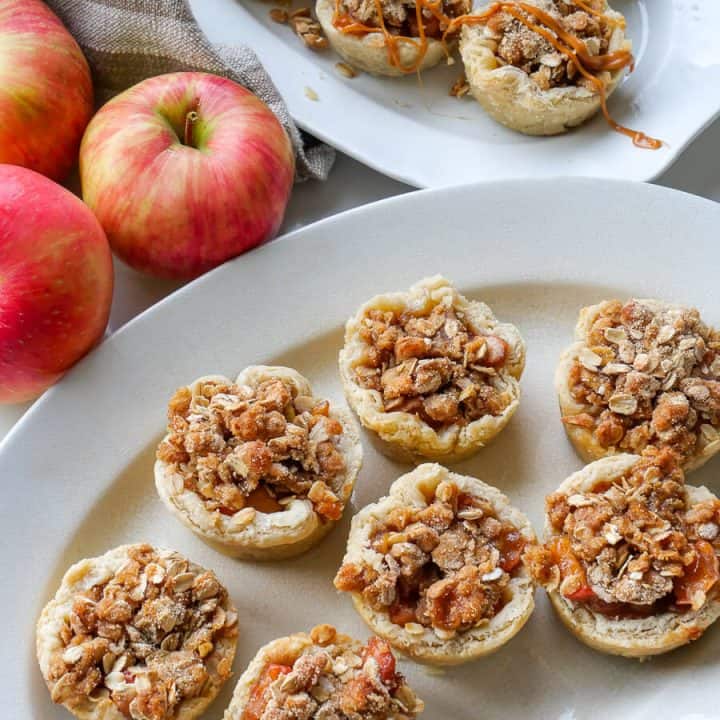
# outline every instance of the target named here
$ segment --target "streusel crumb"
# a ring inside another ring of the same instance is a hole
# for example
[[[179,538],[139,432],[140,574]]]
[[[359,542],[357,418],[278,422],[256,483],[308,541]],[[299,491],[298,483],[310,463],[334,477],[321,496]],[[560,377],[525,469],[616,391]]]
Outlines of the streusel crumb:
[[[571,366],[567,386],[573,399],[588,409],[584,412],[563,417],[565,424],[583,427],[590,431],[601,446],[639,454],[648,446],[670,447],[684,462],[696,452],[699,446],[716,441],[720,436],[720,334],[702,322],[696,309],[673,306],[661,306],[634,299],[623,304],[619,301],[604,302],[585,339],[585,346]]]
[[[343,504],[337,496],[346,464],[337,446],[344,429],[341,423],[330,415],[329,402],[298,395],[293,386],[279,378],[264,380],[256,387],[211,381],[204,382],[194,393],[188,388],[180,388],[170,401],[168,408],[168,437],[158,446],[157,457],[168,464],[182,480],[184,487],[201,497],[209,511],[242,518],[241,513],[249,508],[264,512],[274,512],[282,509],[282,504],[292,498],[308,498],[318,514],[330,520],[337,520],[342,514]]]
[[[125,564],[110,577],[75,595],[69,615],[60,630],[62,645],[51,657],[47,679],[52,685],[52,699],[57,703],[80,702],[86,698],[109,697],[122,714],[135,720],[164,720],[173,716],[181,702],[199,697],[209,679],[210,663],[221,680],[230,676],[232,657],[213,658],[216,647],[220,640],[237,636],[237,612],[228,609],[227,592],[212,572],[203,570],[176,554],[160,554],[150,545],[129,546]]]

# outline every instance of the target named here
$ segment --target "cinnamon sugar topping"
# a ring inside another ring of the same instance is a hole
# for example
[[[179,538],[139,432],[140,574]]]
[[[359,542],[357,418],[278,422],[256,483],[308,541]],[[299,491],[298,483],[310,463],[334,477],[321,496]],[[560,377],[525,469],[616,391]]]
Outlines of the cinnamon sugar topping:
[[[683,474],[672,451],[650,449],[630,471],[611,482],[600,482],[594,488],[568,496],[560,492],[547,498],[547,511],[553,537],[543,546],[529,548],[525,556],[536,579],[550,589],[557,589],[568,598],[589,603],[597,611],[615,615],[649,614],[657,611],[699,609],[717,591],[720,518],[720,501],[713,498],[691,505],[684,484]]]
[[[485,33],[491,39],[496,41],[496,56],[502,62],[522,69],[543,90],[561,86],[578,85],[594,91],[594,86],[578,71],[576,63],[560,51],[544,37],[506,11],[502,10],[488,18],[485,27]],[[589,5],[592,12],[582,8],[578,3],[560,0],[540,4],[542,8],[563,29],[581,42],[589,56],[606,55],[615,25],[600,12],[605,8],[605,0],[591,0]],[[523,17],[528,21],[536,22],[536,18],[524,12]]]
[[[623,304],[618,301],[605,302],[585,339],[586,347],[582,349],[570,370],[569,389],[574,400],[586,408],[582,413],[563,417],[564,422],[590,429],[600,446],[638,453],[649,445],[672,448],[686,462],[706,446],[720,438],[720,334],[703,323],[697,310],[673,306],[660,306],[633,299]]]
[[[240,720],[276,720],[310,718],[373,720],[392,718],[396,720],[410,720],[422,713],[423,705],[395,668],[395,659],[387,643],[374,637],[364,647],[338,634],[332,626],[322,625],[311,630],[311,638],[316,645],[308,648],[290,665],[268,664],[251,690],[249,701]]]
[[[519,561],[525,541],[516,527],[497,518],[490,503],[460,492],[454,483],[443,481],[438,487],[430,505],[422,508],[407,507],[397,508],[376,526],[371,537],[371,548],[382,557],[380,567],[351,562],[340,567],[334,583],[339,590],[361,593],[365,601],[376,610],[388,613],[390,620],[412,633],[431,627],[440,638],[448,639],[458,632],[487,623],[508,602],[508,584]]]
[[[227,593],[213,573],[192,566],[178,554],[160,554],[147,544],[129,547],[127,562],[109,578],[74,596],[71,611],[59,633],[63,644],[51,658],[48,679],[53,682],[52,697],[55,702],[66,703],[81,702],[86,698],[109,697],[121,713],[134,720],[163,720],[174,716],[181,702],[199,697],[213,672],[225,680],[231,673],[232,655],[217,657],[216,646],[222,639],[237,636],[237,614],[228,608]]]
[[[407,310],[401,314],[370,309],[359,332],[367,347],[361,360],[355,367],[355,380],[363,388],[375,390],[381,393],[385,412],[400,411],[414,414],[436,429],[458,423],[465,424],[487,415],[498,416],[505,410],[512,399],[504,384],[497,381],[497,375],[504,367],[510,350],[504,340],[492,334],[480,334],[472,328],[461,312],[442,301],[428,313],[418,314]]]
[[[293,386],[278,378],[262,381],[257,387],[206,381],[194,393],[188,388],[181,388],[173,397],[168,406],[169,435],[158,447],[157,455],[181,479],[184,489],[197,493],[209,511],[233,517],[240,527],[251,522],[255,511],[272,512],[282,510],[282,504],[293,498],[307,498],[312,502],[316,513],[335,521],[342,514],[343,504],[339,497],[345,462],[337,446],[343,431],[341,423],[330,415],[328,402],[298,395]]]

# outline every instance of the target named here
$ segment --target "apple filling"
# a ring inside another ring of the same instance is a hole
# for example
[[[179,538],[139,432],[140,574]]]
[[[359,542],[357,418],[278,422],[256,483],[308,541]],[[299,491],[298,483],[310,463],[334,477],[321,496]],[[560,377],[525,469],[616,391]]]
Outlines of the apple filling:
[[[311,637],[315,645],[308,648],[290,664],[267,664],[250,692],[250,696],[240,720],[279,720],[283,718],[313,718],[369,720],[392,718],[396,720],[410,720],[422,712],[423,705],[396,669],[395,659],[387,642],[372,637],[365,646],[355,643],[336,643],[337,633],[330,625],[321,625],[312,630]]]
[[[108,697],[123,715],[134,720],[164,720],[175,716],[180,705],[201,695],[212,673],[225,681],[231,674],[232,655],[216,657],[215,646],[223,638],[234,638],[237,634],[237,614],[228,608],[227,592],[212,572],[191,565],[178,554],[161,555],[148,545],[135,545],[128,549],[127,562],[111,576],[72,597],[68,615],[59,630],[61,644],[50,660],[48,681],[52,683],[52,700],[70,705]]]
[[[569,600],[585,605],[592,611],[615,617],[644,617],[666,612],[698,611],[719,592],[720,500],[714,498],[690,505],[682,473],[674,453],[667,449],[649,449],[628,473],[611,481],[602,481],[590,490],[571,494],[555,493],[547,497],[546,506],[552,535],[545,544],[528,548],[524,556],[534,577],[549,590],[556,590]]]
[[[497,61],[502,65],[512,65],[524,71],[543,90],[564,86],[578,85],[595,93],[597,85],[579,72],[577,62],[568,54],[558,51],[556,45],[534,29],[538,22],[538,17],[523,9],[521,3],[504,3],[513,13],[504,8],[490,16],[484,25],[484,31],[487,38],[493,42]],[[610,39],[618,23],[602,14],[606,7],[605,0],[588,0],[582,3],[569,0],[548,0],[535,3],[553,21],[556,27],[570,35],[578,41],[589,58],[608,54]],[[607,71],[599,76],[601,80],[607,81],[610,75]]]
[[[369,310],[363,322],[359,335],[367,346],[360,361],[354,366],[355,380],[363,388],[377,391],[380,395],[386,412],[399,411],[411,413],[435,429],[457,424],[464,425],[488,415],[501,415],[513,399],[499,376],[505,365],[509,352],[508,343],[495,335],[476,332],[461,312],[443,301],[426,313]]]
[[[338,496],[346,465],[337,445],[344,429],[339,421],[330,416],[328,402],[300,395],[291,385],[278,378],[264,380],[256,387],[207,381],[193,392],[187,387],[178,390],[168,405],[168,437],[158,446],[157,457],[181,477],[185,488],[201,496],[208,511],[234,516],[250,507],[264,513],[280,511],[293,498],[309,499],[319,516],[335,521],[342,515],[343,503]]]
[[[519,568],[525,540],[516,526],[498,519],[490,503],[472,495],[462,493],[454,483],[444,481],[439,484],[427,507],[401,507],[392,511],[372,529],[369,548],[379,562],[365,563],[348,562],[342,565],[334,579],[338,590],[359,593],[373,609],[387,614],[390,620],[410,633],[422,634],[425,628],[432,628],[441,639],[448,639],[459,632],[488,623],[510,599],[508,585],[515,571]]]
[[[602,447],[640,453],[649,445],[672,448],[684,462],[704,446],[720,439],[720,333],[703,324],[697,310],[671,306],[651,306],[641,300],[632,299],[624,304],[618,301],[606,301],[584,340],[586,346],[578,354],[570,370],[568,386],[573,399],[586,409],[582,412],[563,417],[564,423],[588,429]]]

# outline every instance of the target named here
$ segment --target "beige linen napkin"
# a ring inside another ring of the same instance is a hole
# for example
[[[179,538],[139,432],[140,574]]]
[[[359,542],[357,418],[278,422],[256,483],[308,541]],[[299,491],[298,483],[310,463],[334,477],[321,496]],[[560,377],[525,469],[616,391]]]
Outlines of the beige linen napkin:
[[[202,33],[186,0],[46,0],[80,44],[92,68],[98,98],[103,101],[145,78],[163,73],[179,71],[204,71],[229,77],[255,93],[272,109],[288,132],[296,151],[297,163],[296,179],[326,179],[334,159],[334,150],[299,130],[291,118],[283,100],[253,51],[244,46],[213,46]]]

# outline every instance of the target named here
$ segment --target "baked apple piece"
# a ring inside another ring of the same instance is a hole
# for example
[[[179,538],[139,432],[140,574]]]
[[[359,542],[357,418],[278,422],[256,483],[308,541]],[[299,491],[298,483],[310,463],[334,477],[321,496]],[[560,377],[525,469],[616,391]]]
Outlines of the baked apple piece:
[[[484,109],[497,121],[515,130],[532,135],[552,135],[564,132],[584,122],[602,109],[608,119],[606,101],[632,65],[631,42],[625,37],[625,18],[604,0],[527,0],[523,2],[498,2],[479,9],[463,20],[460,36],[460,50],[471,92]],[[655,147],[658,142],[638,132],[627,129],[611,121],[614,128],[631,135],[637,143]]]
[[[498,490],[474,478],[456,474],[437,464],[423,464],[393,483],[388,496],[364,508],[353,518],[346,554],[334,581],[337,589],[350,592],[356,609],[374,632],[411,658],[433,664],[448,665],[470,661],[500,648],[521,629],[534,609],[534,584],[521,558],[524,547],[536,540],[528,519]]]
[[[101,556],[80,561],[67,571],[55,596],[43,610],[37,625],[37,658],[53,700],[83,720],[191,720],[200,716],[229,677],[236,647],[238,616],[225,589],[214,574],[173,551],[155,548],[147,544],[123,545]]]
[[[564,427],[577,452],[587,462],[619,452],[640,453],[648,446],[668,447],[678,455],[686,472],[699,467],[720,450],[720,333],[704,323],[697,310],[652,299],[631,299],[624,303],[616,300],[607,301],[582,309],[575,331],[576,342],[561,355],[555,380]]]
[[[544,586],[561,620],[579,639],[595,649],[612,654],[641,658],[670,651],[700,637],[720,615],[720,592],[718,562],[720,551],[720,501],[705,488],[686,485],[680,466],[672,450],[649,448],[642,456],[621,454],[595,461],[565,480],[546,502],[546,543],[528,548],[524,556],[537,582]]]
[[[316,14],[328,40],[336,52],[354,67],[373,74],[389,76],[400,76],[431,68],[447,57],[457,31],[450,28],[453,20],[469,12],[471,5],[470,0],[436,0],[432,3],[425,0],[410,0],[401,3],[394,0],[317,0]]]
[[[154,478],[159,495],[172,514],[210,545],[232,556],[264,560],[295,556],[319,542],[341,517],[363,460],[356,422],[348,411],[313,395],[309,382],[299,372],[286,367],[252,366],[243,371],[234,382],[222,376],[205,376],[176,392],[168,407],[168,433],[158,447]]]
[[[487,304],[465,298],[444,277],[436,276],[419,281],[407,291],[378,295],[362,305],[346,326],[344,346],[339,357],[340,372],[347,400],[365,428],[377,434],[381,451],[407,463],[425,459],[449,462],[460,460],[477,452],[504,428],[518,407],[520,394],[519,379],[524,368],[525,345],[517,329],[511,324],[499,322]]]

